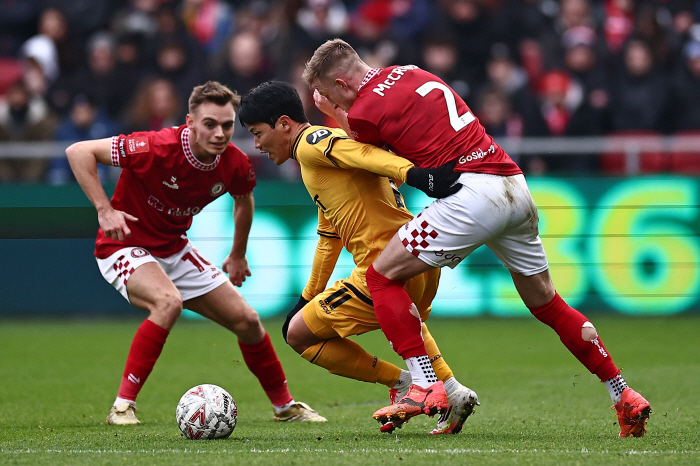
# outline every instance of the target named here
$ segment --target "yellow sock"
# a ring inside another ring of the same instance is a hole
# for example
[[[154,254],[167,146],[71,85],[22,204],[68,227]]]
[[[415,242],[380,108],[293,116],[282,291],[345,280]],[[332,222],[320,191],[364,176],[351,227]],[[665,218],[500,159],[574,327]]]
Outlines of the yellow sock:
[[[366,382],[379,383],[391,388],[396,384],[402,371],[396,366],[369,354],[358,344],[351,340],[345,338],[335,337],[313,346],[304,351],[300,356],[312,363],[327,369],[330,373]]]
[[[442,356],[438,347],[434,339],[430,333],[425,323],[422,323],[422,331],[426,349],[434,370],[439,380],[444,382],[454,375],[451,369]]]

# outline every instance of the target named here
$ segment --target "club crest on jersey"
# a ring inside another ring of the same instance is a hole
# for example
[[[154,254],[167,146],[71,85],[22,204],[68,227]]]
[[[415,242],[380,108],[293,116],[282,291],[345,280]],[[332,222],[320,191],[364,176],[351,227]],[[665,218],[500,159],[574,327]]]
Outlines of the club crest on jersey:
[[[225,186],[223,182],[217,182],[211,186],[209,193],[212,197],[215,197],[219,195],[224,192]]]
[[[140,258],[149,255],[149,252],[142,248],[133,248],[131,252],[131,256],[135,258]]]
[[[318,129],[307,136],[306,139],[307,143],[311,144],[315,144],[331,135],[330,131],[326,129]]]
[[[137,137],[135,138],[126,138],[126,153],[128,154],[143,153],[149,151],[148,137]]]

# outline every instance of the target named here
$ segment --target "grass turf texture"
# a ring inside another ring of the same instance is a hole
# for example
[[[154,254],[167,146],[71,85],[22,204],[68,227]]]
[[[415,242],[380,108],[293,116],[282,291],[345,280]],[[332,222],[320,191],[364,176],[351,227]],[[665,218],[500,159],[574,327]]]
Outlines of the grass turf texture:
[[[255,377],[246,369],[234,337],[211,322],[180,322],[175,327],[159,361],[139,397],[140,427],[105,426],[104,421],[116,393],[128,348],[138,321],[46,322],[0,321],[2,352],[0,396],[0,464],[155,464],[159,465],[276,464],[479,464],[700,464],[698,399],[696,390],[700,383],[700,356],[696,342],[700,316],[648,318],[593,316],[594,322],[629,384],[650,400],[654,411],[646,438],[619,439],[616,419],[606,389],[565,350],[553,331],[533,319],[491,319],[433,320],[428,323],[443,353],[459,380],[477,391],[482,404],[459,435],[429,436],[436,420],[421,415],[393,434],[381,434],[371,414],[389,401],[387,388],[334,376],[300,358],[281,340],[279,319],[265,322],[287,374],[290,388],[297,401],[305,401],[330,420],[326,423],[272,423],[272,410]],[[185,390],[202,382],[224,386],[235,398],[239,411],[238,425],[229,440],[191,441],[181,437],[174,419],[175,405]],[[403,366],[379,332],[373,332],[356,339],[372,353]]]

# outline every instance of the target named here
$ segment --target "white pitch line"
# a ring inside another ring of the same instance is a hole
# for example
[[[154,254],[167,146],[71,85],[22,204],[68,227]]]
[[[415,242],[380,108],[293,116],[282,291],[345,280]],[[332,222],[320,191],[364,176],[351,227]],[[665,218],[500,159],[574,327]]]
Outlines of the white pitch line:
[[[140,454],[149,453],[153,454],[172,453],[215,454],[242,453],[258,453],[263,454],[286,453],[336,453],[340,454],[351,453],[390,453],[405,454],[409,453],[424,454],[514,454],[535,454],[539,453],[546,454],[615,454],[638,455],[659,455],[670,454],[693,455],[699,454],[700,450],[640,450],[612,451],[607,450],[599,451],[585,449],[579,450],[521,449],[446,449],[442,450],[430,449],[364,449],[272,449],[208,450],[179,449],[129,450],[99,449],[76,450],[72,449],[63,450],[59,449],[50,449],[42,450],[34,449],[0,450],[0,454],[39,454],[44,453],[67,454]]]

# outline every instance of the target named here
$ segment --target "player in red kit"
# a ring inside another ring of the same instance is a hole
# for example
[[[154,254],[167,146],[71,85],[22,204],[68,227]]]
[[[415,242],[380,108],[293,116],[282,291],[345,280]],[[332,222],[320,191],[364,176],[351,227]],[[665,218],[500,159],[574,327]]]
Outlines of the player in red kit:
[[[136,398],[159,357],[169,332],[186,307],[232,331],[237,337],[246,365],[259,380],[274,409],[273,419],[279,421],[326,421],[308,405],[294,400],[287,387],[286,377],[269,338],[257,314],[245,301],[234,285],[239,286],[251,275],[245,255],[254,210],[253,189],[257,183],[248,157],[230,142],[239,96],[223,85],[212,81],[194,88],[189,100],[189,111],[185,125],[151,132],[141,132],[104,139],[79,142],[69,147],[66,153],[76,179],[97,211],[100,228],[97,236],[95,254],[101,273],[131,304],[148,312],[149,316],[140,326],[131,345],[117,398],[106,420],[107,424],[118,425],[139,424],[136,414]],[[200,254],[186,236],[193,217],[208,204],[227,192],[234,198],[233,216],[235,228],[232,248],[222,267],[229,277]],[[121,167],[122,171],[111,200],[107,196],[97,177],[97,163]]]
[[[553,328],[569,351],[592,373],[596,374],[608,389],[618,416],[621,437],[644,435],[651,407],[643,397],[627,386],[592,323],[578,311],[570,307],[557,293],[550,277],[546,255],[539,236],[537,211],[521,170],[486,132],[461,98],[438,77],[412,65],[374,69],[363,62],[352,47],[342,40],[335,39],[320,46],[306,65],[303,79],[317,91],[316,102],[321,109],[335,118],[345,130],[357,140],[386,148],[422,168],[437,167],[453,161],[460,177],[453,193],[434,202],[400,229],[365,274],[378,321],[395,351],[406,361],[416,387],[415,396],[405,398],[375,412],[374,417],[382,423],[393,423],[407,410],[420,414],[421,398],[443,390],[430,366],[422,339],[420,317],[410,311],[414,306],[403,288],[405,281],[432,268],[448,266],[453,268],[478,247],[485,244],[510,271],[515,286],[524,303],[536,318]]]

